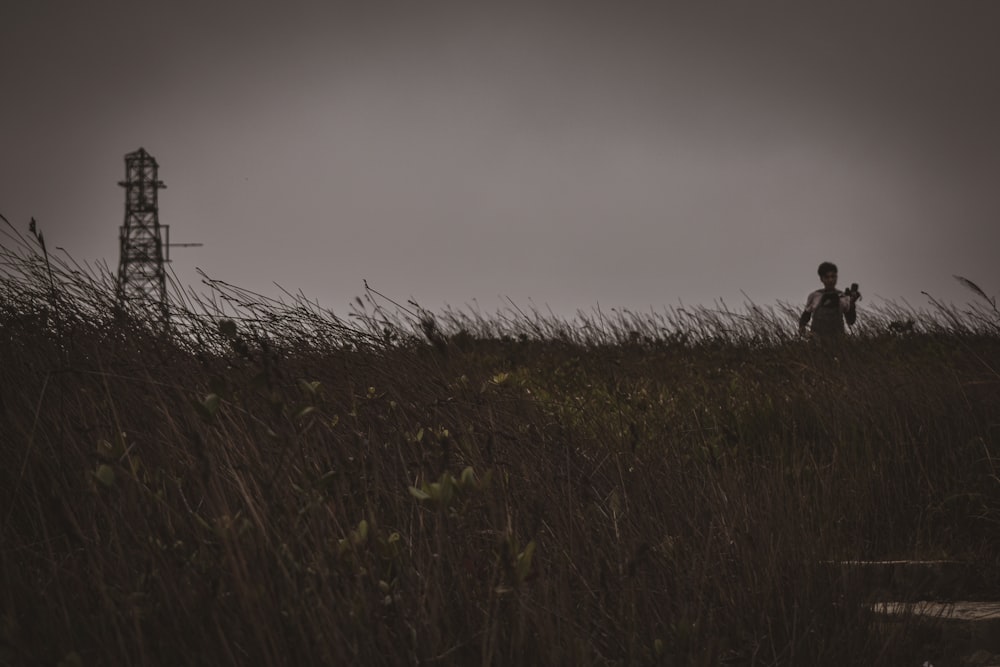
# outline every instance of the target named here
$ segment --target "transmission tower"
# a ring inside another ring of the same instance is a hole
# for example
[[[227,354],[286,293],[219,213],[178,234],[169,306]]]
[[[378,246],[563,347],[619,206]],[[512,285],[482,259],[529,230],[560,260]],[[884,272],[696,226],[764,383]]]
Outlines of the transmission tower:
[[[141,148],[125,155],[126,179],[117,183],[126,190],[124,223],[120,229],[120,259],[117,281],[118,297],[121,302],[131,302],[155,307],[162,323],[167,324],[169,314],[167,297],[165,263],[169,263],[169,226],[159,224],[158,213],[158,190],[167,186],[158,179],[158,164],[152,156]],[[162,242],[161,230],[166,231],[167,243]],[[175,246],[200,246],[201,244],[184,243]]]

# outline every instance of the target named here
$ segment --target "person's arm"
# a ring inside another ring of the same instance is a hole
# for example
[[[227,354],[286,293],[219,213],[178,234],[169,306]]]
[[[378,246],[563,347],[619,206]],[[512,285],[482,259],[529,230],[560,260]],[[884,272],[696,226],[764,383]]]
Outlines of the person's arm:
[[[855,291],[841,296],[840,303],[841,311],[843,312],[846,323],[850,326],[854,325],[856,321],[856,301],[860,299],[860,293]]]
[[[800,317],[799,324],[799,333],[804,336],[807,332],[807,326],[811,318],[813,312],[817,306],[821,297],[821,292],[813,292],[808,296],[805,309]]]
[[[849,298],[849,303],[845,312],[845,319],[846,323],[850,326],[854,325],[856,321],[856,300],[853,296]]]
[[[800,317],[799,324],[799,331],[800,335],[805,335],[807,331],[807,326],[811,318],[812,311],[807,308]]]

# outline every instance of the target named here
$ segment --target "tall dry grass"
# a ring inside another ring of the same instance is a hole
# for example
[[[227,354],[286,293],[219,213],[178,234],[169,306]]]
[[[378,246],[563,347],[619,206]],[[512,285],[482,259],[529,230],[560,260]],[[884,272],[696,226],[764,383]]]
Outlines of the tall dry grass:
[[[174,288],[170,329],[149,320],[140,304],[120,308],[109,272],[41,251],[37,239],[6,229],[0,263],[0,664],[590,664],[746,665],[947,664],[947,648],[923,645],[914,625],[885,628],[865,611],[871,592],[842,578],[829,560],[941,556],[971,560],[994,572],[1000,564],[1000,415],[998,317],[988,306],[865,309],[857,332],[837,346],[801,341],[790,306],[670,309],[657,313],[594,310],[568,322],[537,310],[427,312],[415,303],[398,304],[370,288],[344,319],[295,294],[276,301],[206,277],[203,293]]]

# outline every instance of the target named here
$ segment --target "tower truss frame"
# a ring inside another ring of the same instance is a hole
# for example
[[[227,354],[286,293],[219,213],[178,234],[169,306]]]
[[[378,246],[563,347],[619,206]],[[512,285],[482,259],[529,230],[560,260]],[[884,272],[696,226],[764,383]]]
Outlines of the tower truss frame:
[[[126,174],[124,180],[118,183],[126,192],[124,222],[120,229],[120,257],[117,281],[118,298],[120,302],[156,308],[162,322],[167,323],[168,312],[164,249],[158,210],[158,191],[166,187],[158,176],[158,163],[143,147],[135,151],[125,155]]]

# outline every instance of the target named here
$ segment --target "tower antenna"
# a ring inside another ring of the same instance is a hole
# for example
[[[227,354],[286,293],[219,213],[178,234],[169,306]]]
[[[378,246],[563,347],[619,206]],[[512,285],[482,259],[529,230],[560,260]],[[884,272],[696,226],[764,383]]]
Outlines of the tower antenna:
[[[154,306],[158,311],[160,321],[164,325],[168,324],[169,315],[164,264],[169,262],[169,249],[171,245],[189,247],[202,246],[198,243],[169,244],[169,225],[160,226],[158,214],[158,190],[167,187],[158,177],[158,164],[150,154],[141,148],[125,155],[126,178],[118,183],[126,190],[124,223],[120,229],[120,258],[117,280],[117,295],[120,302],[140,303]],[[161,230],[165,232],[166,244],[161,235]]]

